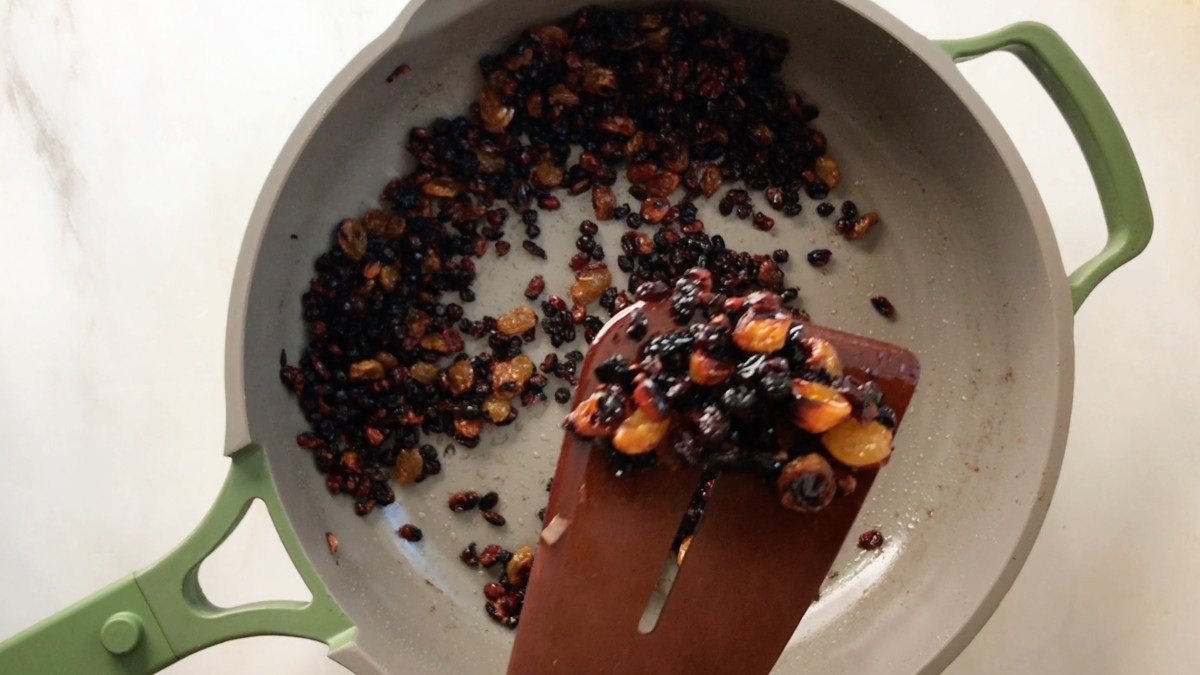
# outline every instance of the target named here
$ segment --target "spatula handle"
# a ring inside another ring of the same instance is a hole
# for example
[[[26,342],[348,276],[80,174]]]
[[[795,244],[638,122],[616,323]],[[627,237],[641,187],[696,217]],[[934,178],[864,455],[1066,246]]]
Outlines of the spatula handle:
[[[271,634],[310,638],[337,648],[353,640],[357,630],[321,584],[284,515],[261,447],[252,444],[233,454],[231,468],[221,492],[200,525],[171,553],[146,569],[126,577],[0,644],[0,673],[28,675],[83,673],[90,675],[131,675],[157,672],[185,656],[215,644],[240,637]],[[256,498],[265,504],[284,546],[311,593],[312,601],[264,601],[232,608],[218,608],[206,598],[197,578],[200,565],[234,530]]]
[[[1100,199],[1108,231],[1107,241],[1102,251],[1081,265],[1069,276],[1073,305],[1076,312],[1098,283],[1119,267],[1134,258],[1148,245],[1153,229],[1153,216],[1141,171],[1123,129],[1106,97],[1079,58],[1055,31],[1041,23],[1021,22],[978,37],[937,41],[938,45],[957,63],[996,51],[1007,51],[1018,57],[1045,89],[1067,122],[1085,157]]]

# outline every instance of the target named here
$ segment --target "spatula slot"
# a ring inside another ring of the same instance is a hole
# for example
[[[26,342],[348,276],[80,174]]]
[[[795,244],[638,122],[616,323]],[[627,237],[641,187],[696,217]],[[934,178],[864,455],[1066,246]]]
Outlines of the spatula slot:
[[[698,531],[702,523],[705,509],[711,496],[711,492],[717,477],[709,472],[701,475],[688,507],[681,520],[661,570],[658,583],[652,591],[638,625],[638,632],[643,635],[653,632],[668,600],[675,581],[686,558],[687,547],[691,537]]]

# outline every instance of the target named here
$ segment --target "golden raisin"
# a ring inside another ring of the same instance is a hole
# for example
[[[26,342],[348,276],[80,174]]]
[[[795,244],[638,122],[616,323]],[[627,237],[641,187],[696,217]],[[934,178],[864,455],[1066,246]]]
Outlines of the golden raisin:
[[[505,570],[508,580],[511,584],[522,585],[527,578],[533,562],[534,552],[530,546],[525,545],[518,548],[513,552],[512,556],[506,564]]]
[[[659,421],[653,421],[638,409],[625,419],[617,429],[613,437],[613,447],[624,454],[640,454],[652,450],[666,435],[670,425],[670,418]]]
[[[587,91],[594,94],[604,94],[610,91],[617,89],[617,80],[614,71],[611,69],[591,64],[584,66],[583,81],[583,88]]]
[[[864,425],[851,418],[845,420],[822,435],[821,442],[836,460],[850,467],[864,467],[878,464],[886,460],[891,454],[893,436],[892,431],[876,420]]]
[[[668,172],[662,172],[650,179],[646,184],[647,192],[653,197],[667,197],[677,189],[681,181],[679,174]]]
[[[642,163],[629,166],[627,170],[627,179],[632,183],[644,183],[654,177],[658,172],[658,167],[652,163]]]
[[[839,165],[833,158],[827,155],[823,155],[815,160],[814,167],[814,172],[831,190],[837,186],[841,178]]]
[[[837,485],[832,467],[824,457],[815,452],[792,460],[783,468],[775,485],[783,506],[794,511],[805,512],[817,511],[828,505],[836,495]]]
[[[401,484],[406,484],[414,482],[422,474],[424,467],[424,461],[417,448],[408,448],[400,451],[397,455],[394,465],[394,470],[396,481]]]
[[[399,363],[398,359],[390,353],[385,351],[380,351],[375,354],[374,359],[380,362],[385,369],[391,369],[396,367]]]
[[[595,185],[592,189],[592,202],[596,218],[599,220],[609,220],[612,216],[613,210],[616,203],[616,198],[613,191],[610,187],[601,185]]]
[[[449,177],[436,177],[421,186],[421,189],[424,194],[434,197],[444,197],[451,198],[456,197],[465,190],[465,186]]]
[[[378,361],[374,359],[367,359],[350,364],[349,377],[353,380],[374,380],[383,378],[385,374],[383,365]]]
[[[497,319],[497,327],[500,332],[506,335],[516,335],[521,334],[536,326],[537,322],[537,318],[534,310],[527,306],[519,306],[502,315]]]
[[[421,337],[419,344],[422,348],[442,354],[449,353],[448,346],[444,336],[438,332],[430,332]]]
[[[848,417],[852,410],[851,405],[846,398],[829,386],[818,382],[795,379],[791,383],[794,397],[791,409],[791,418],[797,426],[811,433],[820,434],[830,429]]]
[[[363,214],[362,223],[367,233],[373,236],[383,236],[387,229],[388,216],[378,209],[372,209]]]
[[[685,557],[692,541],[692,535],[687,535],[681,542],[676,555],[676,562],[678,566],[682,566]]]
[[[545,25],[534,27],[529,29],[531,34],[536,37],[543,47],[549,49],[558,49],[566,45],[570,40],[570,36],[568,32],[560,26],[553,24],[545,24]]]
[[[564,167],[556,165],[550,158],[542,158],[537,165],[534,174],[537,183],[544,187],[549,188],[556,187],[561,184],[565,171]]]
[[[625,136],[632,136],[637,130],[635,123],[631,118],[623,116],[616,116],[603,119],[597,123],[597,128],[609,132]]]
[[[584,269],[576,274],[576,281],[570,286],[570,294],[574,302],[581,305],[586,305],[598,299],[606,289],[612,285],[612,274],[606,266],[599,266],[592,269]]]
[[[656,224],[662,221],[666,216],[671,207],[670,202],[664,198],[656,197],[648,197],[641,202],[640,216],[646,223]]]
[[[878,223],[879,217],[877,213],[873,211],[859,217],[850,230],[845,235],[847,239],[855,240],[864,236],[872,227]]]
[[[502,133],[506,127],[510,124],[515,116],[516,109],[504,104],[499,91],[489,86],[484,88],[480,98],[480,117],[487,131],[494,133]]]
[[[440,271],[442,268],[442,262],[435,250],[429,250],[422,261],[421,266],[422,273],[429,274]]]
[[[564,425],[579,436],[591,437],[610,436],[614,431],[617,424],[600,425],[597,421],[598,404],[601,398],[607,395],[603,392],[597,392],[585,399],[568,414]]]
[[[511,406],[509,400],[498,396],[494,394],[489,394],[483,401],[481,406],[484,413],[493,422],[498,424],[506,420],[510,414]]]
[[[455,433],[457,436],[470,439],[478,438],[481,430],[482,423],[482,419],[467,419],[461,416],[456,415],[453,422]]]
[[[496,396],[506,399],[510,399],[519,394],[534,371],[534,364],[528,356],[521,354],[509,361],[496,362],[493,367],[492,380],[493,391]]]
[[[705,166],[700,178],[700,188],[706,197],[712,197],[720,187],[722,183],[722,178],[720,170],[716,165],[710,164]]]
[[[475,148],[473,152],[477,158],[479,170],[484,173],[498,173],[503,171],[506,165],[506,161],[503,156],[495,152],[479,148]]]
[[[368,426],[363,429],[364,438],[373,446],[377,446],[381,445],[385,438],[383,432],[376,428]]]
[[[367,246],[367,232],[359,221],[352,219],[344,219],[338,229],[337,237],[339,246],[345,255],[351,260],[357,262],[365,255]]]
[[[423,384],[430,384],[436,380],[438,375],[438,368],[433,364],[421,361],[415,364],[411,367],[410,372],[412,378]]]
[[[385,291],[390,292],[394,290],[399,280],[399,271],[397,267],[393,265],[386,265],[381,268],[380,273],[378,278],[379,284],[383,287]]]
[[[409,336],[416,338],[422,337],[426,332],[432,318],[425,312],[421,310],[411,310],[406,317],[406,323]]]
[[[821,338],[811,337],[806,337],[801,341],[808,349],[810,354],[805,364],[812,368],[823,368],[830,376],[839,377],[843,375],[843,368],[838,353],[831,343]]]
[[[791,325],[791,318],[784,315],[757,317],[750,313],[746,313],[738,322],[732,334],[733,340],[737,346],[748,352],[765,353],[776,351],[782,348],[786,342],[788,331]]]
[[[563,84],[557,84],[550,87],[547,91],[547,101],[553,105],[574,106],[579,104],[580,100],[578,95]]]
[[[689,373],[691,380],[700,385],[715,385],[725,380],[732,374],[734,367],[732,362],[715,358],[697,350],[692,352],[689,358]]]
[[[403,235],[406,231],[406,222],[404,218],[398,214],[394,214],[387,220],[387,225],[382,236],[388,238],[395,238]]]
[[[471,388],[474,382],[474,370],[469,359],[462,359],[454,362],[447,370],[449,389],[452,394],[457,395]]]

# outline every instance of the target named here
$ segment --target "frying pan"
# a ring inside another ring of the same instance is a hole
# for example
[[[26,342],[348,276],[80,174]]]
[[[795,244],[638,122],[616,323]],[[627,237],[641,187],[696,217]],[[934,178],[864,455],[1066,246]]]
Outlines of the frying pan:
[[[1153,226],[1144,184],[1123,132],[1092,78],[1058,36],[1040,24],[1018,24],[978,38],[933,43],[864,0],[720,1],[709,4],[746,26],[785,35],[793,46],[782,77],[823,110],[817,121],[846,177],[834,196],[879,210],[884,223],[865,241],[841,245],[827,224],[807,212],[767,233],[722,226],[711,203],[699,215],[739,250],[834,248],[834,264],[822,272],[796,263],[788,270],[814,320],[904,345],[920,355],[924,378],[888,469],[882,472],[858,522],[883,528],[889,543],[868,555],[848,545],[775,672],[917,673],[944,668],[980,629],[1009,587],[1036,538],[1056,482],[1066,439],[1073,384],[1072,315],[1101,279],[1145,248]],[[561,409],[530,407],[513,427],[493,430],[480,448],[446,459],[444,475],[398,491],[398,502],[364,519],[327,492],[310,456],[293,442],[306,423],[277,376],[280,348],[297,355],[305,342],[299,300],[334,223],[371,207],[382,185],[411,166],[400,145],[410,127],[463,111],[480,87],[476,58],[502,46],[527,25],[558,18],[585,4],[584,0],[413,0],[384,34],[364,49],[327,87],[287,142],[256,204],[239,259],[229,313],[226,352],[228,478],[208,516],[174,552],[0,645],[0,672],[144,674],[224,640],[259,634],[295,635],[327,643],[332,658],[358,673],[498,672],[506,661],[512,634],[483,615],[480,575],[454,560],[465,542],[532,543],[557,449]],[[1109,235],[1103,251],[1067,277],[1041,200],[1011,141],[953,62],[1000,50],[1016,54],[1050,93],[1081,146],[1100,195]],[[313,595],[310,602],[278,601],[220,609],[206,599],[197,579],[200,563],[225,539],[255,499],[264,502],[288,553]],[[576,224],[591,212],[586,200],[570,199],[542,222],[549,263],[515,253],[482,261],[476,316],[516,306],[529,275],[543,272],[551,288],[566,287],[565,261]],[[510,525],[503,531],[455,516],[443,506],[449,492],[482,486],[500,490]],[[886,294],[898,309],[894,322],[875,315],[866,298]],[[399,540],[394,529],[413,521],[429,534],[419,545]],[[331,555],[325,533],[335,533],[341,546]],[[387,83],[400,63],[412,71]],[[603,242],[614,251],[618,227]]]

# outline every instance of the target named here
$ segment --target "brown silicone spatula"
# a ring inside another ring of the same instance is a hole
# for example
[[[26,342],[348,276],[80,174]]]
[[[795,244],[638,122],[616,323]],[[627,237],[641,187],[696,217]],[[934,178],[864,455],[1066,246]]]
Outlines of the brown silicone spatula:
[[[538,546],[508,672],[512,675],[557,673],[584,674],[769,673],[832,566],[875,477],[876,469],[857,471],[857,489],[816,513],[799,513],[782,508],[774,489],[746,473],[718,475],[707,507],[653,629],[643,633],[638,625],[660,578],[674,536],[702,474],[695,467],[662,468],[616,477],[604,452],[591,452],[590,441],[566,432],[545,520],[555,534],[545,533]],[[827,339],[836,347],[846,373],[876,380],[900,421],[913,394],[920,369],[913,353],[883,342],[809,324],[805,333]],[[638,304],[613,318],[593,343],[585,359],[573,406],[595,388],[594,367],[613,355],[635,358],[640,344],[625,335],[632,311],[640,306],[648,317],[649,335],[677,328],[665,303]]]

